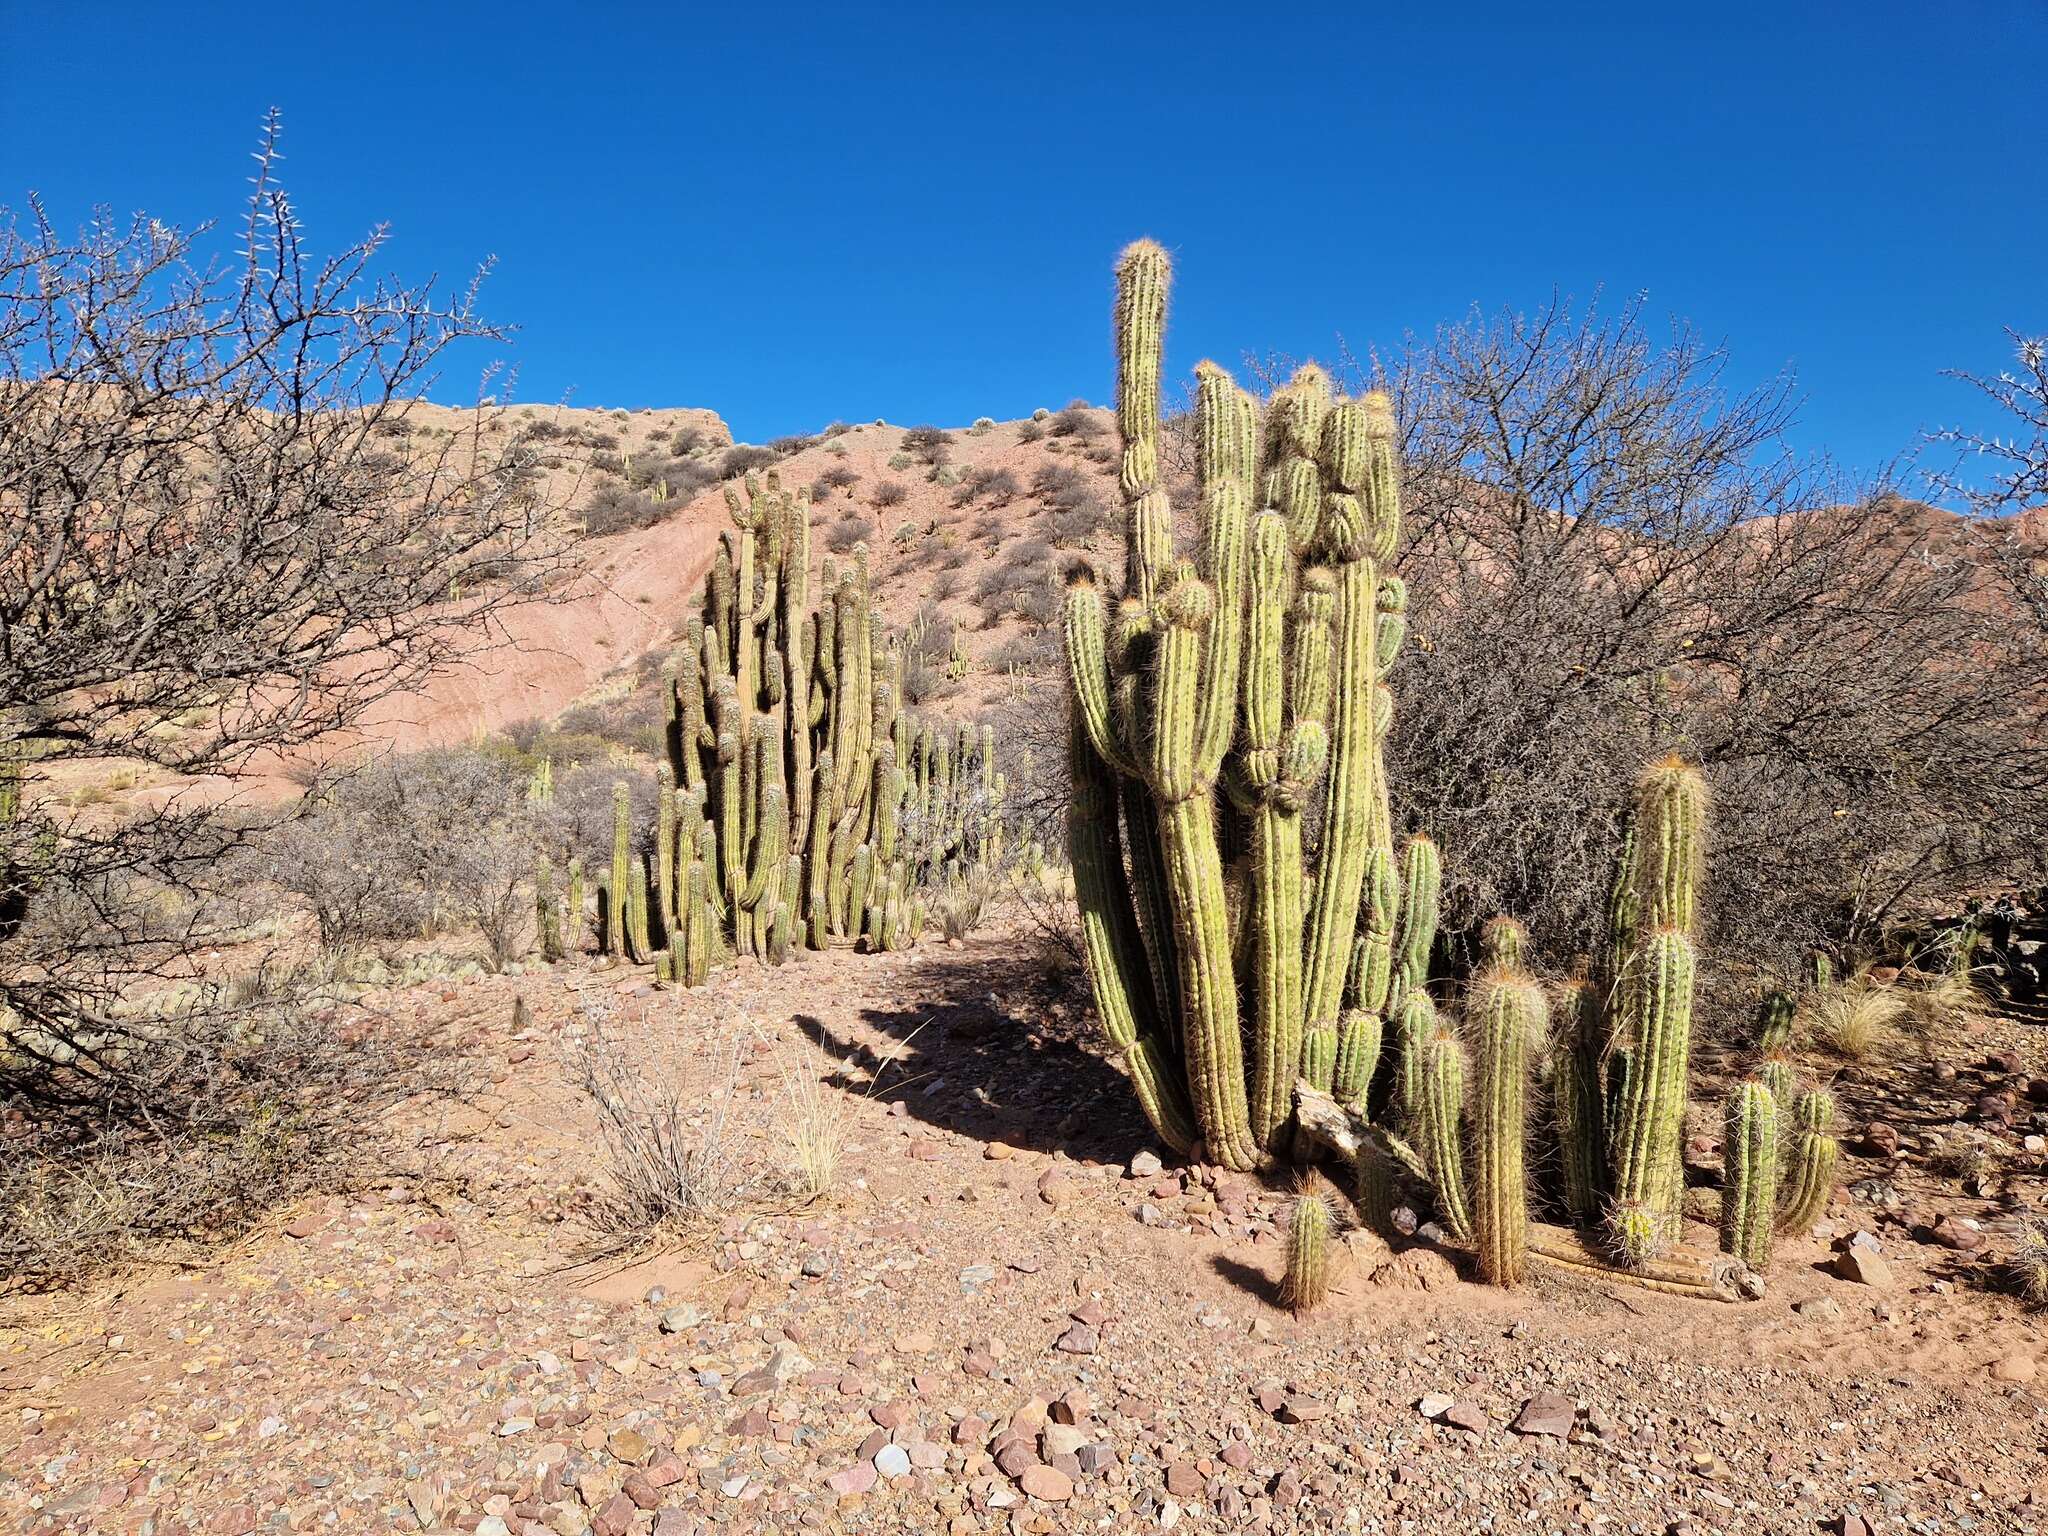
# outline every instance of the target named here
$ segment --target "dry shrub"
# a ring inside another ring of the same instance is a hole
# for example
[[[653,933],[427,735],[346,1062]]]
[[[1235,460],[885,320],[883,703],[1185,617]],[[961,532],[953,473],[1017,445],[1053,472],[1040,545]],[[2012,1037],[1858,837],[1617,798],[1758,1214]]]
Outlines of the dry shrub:
[[[1985,1000],[1970,971],[1906,972],[1901,978],[1906,1008],[1914,1024],[1925,1032],[1952,1031],[1982,1017],[1986,1011]]]
[[[644,1057],[606,1032],[610,1008],[597,998],[585,997],[578,1004],[588,1028],[574,1060],[575,1082],[595,1107],[605,1156],[603,1185],[578,1213],[605,1251],[627,1250],[654,1238],[684,1236],[737,1203],[744,1186],[730,1117],[740,1073],[738,1040],[725,1046],[720,1083],[701,1101],[686,1101],[671,1072],[649,1070]]]
[[[914,1030],[878,1061],[864,1086],[858,1083],[859,1071],[851,1056],[836,1062],[815,1047],[797,1045],[778,1037],[762,1036],[772,1053],[780,1086],[777,1129],[788,1150],[791,1177],[798,1193],[807,1201],[826,1197],[835,1186],[854,1110],[880,1092],[882,1075],[899,1060],[916,1034]]]
[[[440,1027],[412,1027],[310,997],[310,973],[263,967],[186,996],[174,1011],[130,1020],[120,1042],[98,1042],[131,1099],[155,1107],[149,1119],[111,1114],[108,1106],[81,1099],[65,1113],[48,1113],[0,1159],[0,1274],[29,1289],[73,1284],[136,1263],[179,1261],[259,1225],[282,1206],[313,1191],[356,1189],[373,1180],[419,1174],[384,1124],[385,1112],[402,1101],[459,1097],[473,1085],[472,1065]]]
[[[828,528],[825,541],[828,549],[836,554],[849,554],[856,546],[872,537],[875,527],[868,519],[854,515],[847,515],[838,519]]]
[[[2048,1219],[2031,1215],[2022,1218],[2013,1255],[2007,1266],[2007,1279],[2016,1293],[2036,1307],[2048,1306]]]

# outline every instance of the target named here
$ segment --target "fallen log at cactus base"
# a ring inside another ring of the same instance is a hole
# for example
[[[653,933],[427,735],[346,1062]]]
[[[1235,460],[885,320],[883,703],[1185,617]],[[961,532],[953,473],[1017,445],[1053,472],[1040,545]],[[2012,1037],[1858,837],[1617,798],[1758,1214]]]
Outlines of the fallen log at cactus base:
[[[1527,1255],[1552,1267],[1598,1280],[1699,1299],[1731,1303],[1762,1299],[1764,1279],[1732,1256],[1680,1244],[1673,1245],[1641,1269],[1623,1268],[1574,1230],[1531,1220],[1527,1232]],[[1330,1094],[1301,1079],[1295,1089],[1296,1122],[1303,1135],[1342,1162],[1355,1168],[1365,1147],[1374,1147],[1413,1178],[1427,1182],[1421,1160],[1402,1142],[1342,1107]]]

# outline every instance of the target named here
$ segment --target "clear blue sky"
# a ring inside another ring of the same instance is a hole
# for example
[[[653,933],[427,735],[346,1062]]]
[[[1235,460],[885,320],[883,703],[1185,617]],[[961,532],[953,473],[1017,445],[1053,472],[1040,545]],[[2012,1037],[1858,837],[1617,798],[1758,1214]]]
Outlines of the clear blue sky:
[[[0,0],[0,201],[36,188],[67,223],[98,201],[184,223],[236,209],[264,109],[286,114],[286,176],[316,243],[390,221],[395,270],[454,274],[495,253],[490,313],[517,325],[518,396],[591,405],[711,405],[753,441],[847,417],[955,423],[1108,394],[1108,265],[1124,240],[1149,232],[1175,250],[1180,270],[1170,367],[1261,348],[1327,356],[1339,331],[1359,348],[1482,306],[1536,304],[1551,291],[1648,294],[1652,313],[1685,315],[1730,346],[1738,382],[1794,366],[1805,398],[1799,442],[1871,466],[1971,405],[1939,368],[2003,364],[2002,324],[2048,330],[2048,0],[1611,7],[1477,3],[1377,23],[1373,6],[654,6],[543,4],[69,5]]]

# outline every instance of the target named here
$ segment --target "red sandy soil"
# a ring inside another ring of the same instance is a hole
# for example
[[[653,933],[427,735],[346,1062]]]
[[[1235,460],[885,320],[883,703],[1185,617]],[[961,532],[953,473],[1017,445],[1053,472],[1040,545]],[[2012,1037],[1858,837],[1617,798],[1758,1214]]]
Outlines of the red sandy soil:
[[[396,1111],[397,1158],[194,1267],[69,1298],[16,1298],[0,1327],[0,1512],[20,1532],[470,1531],[519,1533],[1208,1531],[2037,1532],[2048,1528],[2048,1326],[1990,1284],[2018,1211],[2042,1206],[2041,1157],[2020,1147],[2037,1060],[2001,1057],[2028,1032],[1999,1023],[1899,1050],[1838,1084],[1852,1119],[1888,1118],[1904,1135],[1891,1157],[1851,1150],[1829,1219],[1783,1245],[1764,1301],[1728,1307],[1543,1273],[1514,1294],[1475,1285],[1459,1253],[1351,1235],[1332,1304],[1301,1318],[1275,1305],[1288,1189],[1200,1167],[1136,1172],[1146,1128],[1060,963],[1005,920],[959,945],[734,969],[687,994],[586,962],[367,997],[389,1029],[439,1028],[489,1086],[455,1108]],[[595,1119],[572,1071],[580,1042],[600,1018],[651,1087],[675,1085],[696,1135],[721,1118],[743,1179],[730,1205],[669,1247],[593,1261],[583,1217],[607,1173]],[[1933,1136],[2002,1086],[2018,1095],[2022,1125],[1995,1129],[2007,1172],[1974,1198],[1924,1166]],[[788,1179],[790,1073],[815,1077],[847,1140],[831,1193],[806,1202]],[[1829,1238],[1859,1227],[1877,1235],[1888,1283],[1856,1284],[1835,1274]],[[1981,1252],[1945,1248],[1928,1230],[1938,1216],[1981,1224]]]

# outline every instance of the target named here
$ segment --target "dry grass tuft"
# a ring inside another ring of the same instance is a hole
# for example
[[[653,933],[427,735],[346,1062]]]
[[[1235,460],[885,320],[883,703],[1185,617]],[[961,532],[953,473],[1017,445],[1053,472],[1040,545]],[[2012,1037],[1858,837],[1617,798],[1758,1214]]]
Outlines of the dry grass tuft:
[[[780,1084],[778,1131],[789,1150],[790,1169],[796,1188],[806,1201],[821,1199],[834,1189],[841,1160],[849,1136],[851,1116],[859,1103],[870,1100],[879,1092],[884,1074],[897,1062],[915,1034],[915,1030],[880,1060],[864,1086],[858,1083],[859,1072],[851,1056],[835,1063],[822,1050],[793,1045],[773,1036],[761,1036],[772,1051]]]
[[[1862,1060],[1888,1038],[1909,1011],[1904,992],[1860,978],[1823,990],[1810,999],[1805,1009],[1807,1034],[1821,1048],[1845,1060]]]
[[[1907,972],[1902,978],[1905,1006],[1917,1028],[1930,1032],[1964,1025],[1986,1013],[1985,1000],[1970,971]]]
[[[2023,1220],[2013,1256],[2007,1267],[2008,1277],[2017,1293],[2034,1306],[2048,1306],[2048,1219],[2035,1216]]]
[[[578,1085],[595,1106],[606,1154],[606,1183],[580,1214],[608,1251],[622,1251],[657,1237],[682,1237],[736,1204],[743,1188],[730,1118],[739,1076],[740,1055],[737,1040],[727,1046],[721,1084],[701,1104],[687,1105],[666,1074],[649,1072],[645,1062],[603,1033],[604,1007],[587,1004],[584,1012],[592,1025],[576,1061]]]

